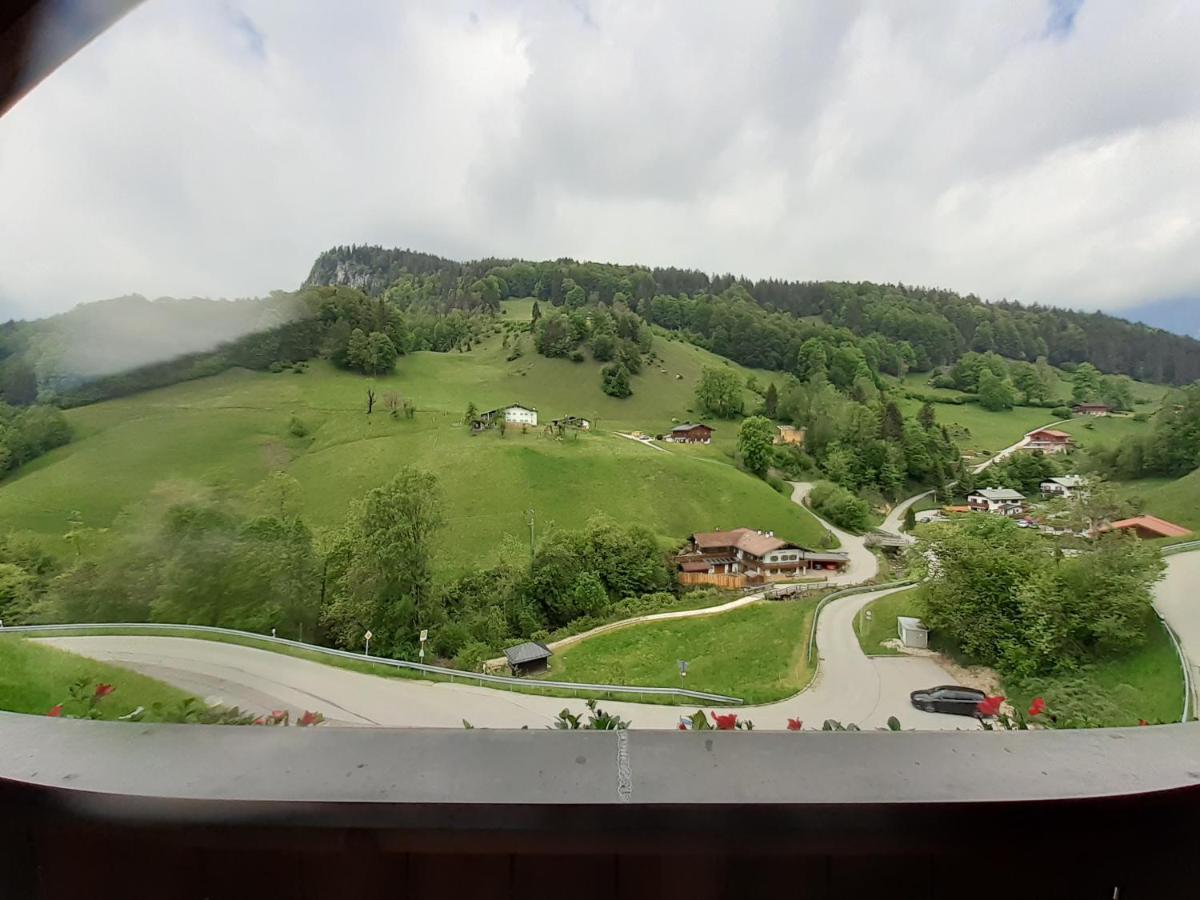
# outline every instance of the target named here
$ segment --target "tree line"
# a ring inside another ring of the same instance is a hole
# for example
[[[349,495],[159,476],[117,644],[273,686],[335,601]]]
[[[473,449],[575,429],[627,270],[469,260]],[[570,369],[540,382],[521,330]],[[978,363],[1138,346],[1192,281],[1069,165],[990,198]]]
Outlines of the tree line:
[[[1200,378],[1200,341],[1106,315],[1022,304],[1008,300],[986,303],[975,296],[934,288],[869,283],[794,281],[711,275],[698,271],[559,260],[535,262],[489,259],[460,263],[406,250],[384,250],[378,247],[351,247],[326,250],[310,274],[309,283],[346,283],[381,292],[404,270],[471,282],[494,275],[501,298],[530,296],[559,305],[565,298],[567,280],[601,302],[609,302],[620,292],[634,310],[663,327],[689,328],[709,340],[746,345],[734,351],[715,351],[748,365],[790,371],[794,358],[769,366],[739,358],[760,343],[708,331],[701,315],[688,312],[674,324],[655,320],[678,314],[662,303],[656,312],[641,308],[657,295],[683,302],[743,298],[764,311],[785,314],[788,318],[845,329],[857,337],[877,337],[883,342],[906,343],[912,348],[918,370],[952,363],[965,352],[996,353],[1008,359],[1032,362],[1043,356],[1055,367],[1089,361],[1102,371],[1157,383],[1186,384]],[[758,336],[772,346],[787,329],[768,318],[754,320]],[[741,332],[748,322],[735,326]]]
[[[499,562],[438,583],[433,574],[434,544],[444,521],[440,486],[434,474],[404,466],[391,480],[359,497],[339,527],[317,531],[304,522],[299,483],[281,471],[272,474],[244,501],[199,485],[161,484],[146,502],[103,538],[74,516],[65,537],[74,555],[63,565],[32,540],[11,534],[0,539],[0,619],[7,623],[128,621],[212,625],[280,635],[360,651],[365,631],[373,631],[372,650],[399,658],[415,656],[420,630],[430,629],[432,653],[471,669],[515,641],[546,638],[553,629],[585,626],[603,616],[635,614],[649,604],[670,606],[679,590],[671,567],[653,532],[639,526],[624,527],[602,516],[591,519],[583,529],[552,531],[533,550],[513,543],[502,548]]]

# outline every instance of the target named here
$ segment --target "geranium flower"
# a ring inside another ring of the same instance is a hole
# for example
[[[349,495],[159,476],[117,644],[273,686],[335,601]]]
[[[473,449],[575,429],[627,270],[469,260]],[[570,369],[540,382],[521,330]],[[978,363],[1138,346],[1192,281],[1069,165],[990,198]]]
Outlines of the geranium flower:
[[[96,686],[94,695],[97,700],[112,693],[115,689],[113,685],[105,683],[100,683]]]
[[[1027,714],[1030,716],[1036,716],[1042,714],[1046,708],[1046,703],[1042,697],[1036,697],[1032,702]]]
[[[738,716],[732,713],[720,715],[713,711],[712,716],[717,730],[736,730]]]
[[[1139,719],[1138,721],[1138,725],[1141,726],[1147,726],[1150,724],[1147,720],[1143,719]]]
[[[57,704],[48,711],[46,715],[50,717],[62,717],[63,708],[62,704]]]
[[[802,730],[802,720],[798,718],[788,718],[786,726],[787,730],[796,731]]]
[[[314,726],[324,721],[324,716],[319,712],[306,711],[303,715],[297,719],[297,726]]]
[[[1002,696],[986,696],[984,700],[980,701],[977,705],[977,710],[982,717],[994,717],[999,712],[1001,705],[1006,698]]]
[[[686,724],[682,721],[677,724],[677,730],[685,731],[689,730]]]

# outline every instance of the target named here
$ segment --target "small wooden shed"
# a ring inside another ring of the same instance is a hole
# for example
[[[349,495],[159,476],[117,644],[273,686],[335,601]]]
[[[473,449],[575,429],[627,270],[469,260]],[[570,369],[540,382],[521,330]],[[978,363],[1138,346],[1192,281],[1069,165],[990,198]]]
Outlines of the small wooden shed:
[[[551,650],[544,644],[537,642],[527,642],[508,648],[504,652],[510,670],[514,676],[521,676],[547,670],[549,657],[553,655]]]

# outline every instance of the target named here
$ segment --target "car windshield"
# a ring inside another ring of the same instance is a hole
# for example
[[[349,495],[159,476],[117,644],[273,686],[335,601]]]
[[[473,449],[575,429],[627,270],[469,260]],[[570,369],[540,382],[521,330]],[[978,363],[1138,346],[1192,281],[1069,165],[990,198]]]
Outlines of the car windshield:
[[[747,742],[847,731],[938,732],[937,739],[1009,740],[1003,733],[1170,727],[1193,719],[1193,662],[1200,660],[1200,68],[1200,4],[1021,3],[975,4],[294,3],[156,1],[24,4],[0,24],[0,729],[33,718],[60,731],[255,736],[270,726],[285,752],[334,745],[386,729],[442,729],[465,747],[483,747],[479,732],[632,730],[702,748],[686,731],[732,731]],[[246,772],[251,756],[224,750],[221,769]],[[636,776],[612,795],[639,797]]]

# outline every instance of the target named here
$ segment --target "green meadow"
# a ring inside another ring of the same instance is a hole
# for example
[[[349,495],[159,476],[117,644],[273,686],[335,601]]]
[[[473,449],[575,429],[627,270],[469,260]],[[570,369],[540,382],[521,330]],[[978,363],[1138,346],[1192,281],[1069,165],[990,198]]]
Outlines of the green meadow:
[[[787,698],[807,686],[814,672],[806,651],[816,597],[784,602],[761,602],[715,616],[662,621],[634,626],[589,638],[562,651],[551,659],[550,680],[649,686],[681,684],[677,660],[688,660],[686,688],[738,697],[752,704]]]
[[[696,530],[748,526],[769,530],[801,543],[816,544],[824,531],[810,514],[760,481],[736,469],[731,458],[737,423],[717,421],[714,445],[701,448],[668,447],[665,452],[612,434],[633,429],[657,434],[691,417],[694,388],[703,365],[732,365],[690,344],[659,338],[654,345],[656,359],[632,379],[633,397],[621,400],[601,393],[599,363],[541,358],[521,336],[523,354],[512,361],[499,333],[465,353],[418,352],[400,359],[392,376],[368,378],[315,361],[304,374],[236,371],[68,411],[76,439],[30,464],[0,485],[0,529],[34,532],[64,553],[68,521],[76,512],[91,532],[86,540],[97,545],[159,487],[175,482],[201,483],[243,497],[277,468],[301,482],[303,516],[316,528],[340,523],[351,503],[403,465],[418,465],[440,475],[446,524],[437,537],[437,563],[443,573],[493,561],[506,536],[528,544],[527,510],[534,510],[535,530],[579,527],[594,513],[605,513],[625,523],[643,523],[670,544]],[[592,419],[592,431],[553,439],[541,427],[471,435],[462,418],[469,402],[481,410],[516,402],[538,408],[540,421],[570,414]],[[414,402],[415,418],[391,417],[383,403],[392,394]],[[514,320],[528,315],[530,303],[506,303]],[[377,393],[374,414],[366,415],[368,388]],[[305,436],[291,434],[293,418],[304,424]],[[745,379],[752,371],[732,366]],[[757,398],[747,390],[747,406]]]

